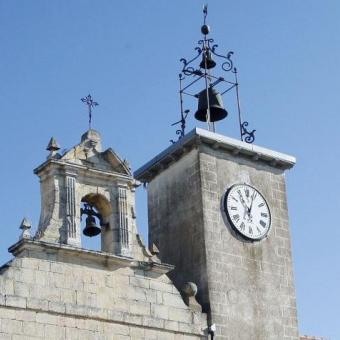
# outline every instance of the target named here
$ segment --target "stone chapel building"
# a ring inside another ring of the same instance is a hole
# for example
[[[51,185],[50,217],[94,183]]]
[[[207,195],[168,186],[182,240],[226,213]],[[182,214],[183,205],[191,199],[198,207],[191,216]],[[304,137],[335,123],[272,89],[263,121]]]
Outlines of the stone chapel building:
[[[123,160],[110,148],[103,152],[100,134],[91,128],[82,136],[79,144],[61,155],[55,139],[50,140],[48,158],[33,171],[40,178],[41,192],[41,217],[36,233],[31,235],[29,223],[25,218],[21,226],[22,233],[18,242],[8,248],[14,258],[0,268],[0,339],[22,340],[39,339],[76,339],[183,340],[206,339],[251,340],[299,340],[285,184],[285,171],[294,166],[295,158],[284,154],[196,128],[147,163],[133,174],[127,162]],[[271,215],[264,218],[267,224],[261,231],[264,235],[258,239],[245,238],[237,228],[238,215],[228,214],[230,190],[236,185],[241,185],[235,201],[235,209],[243,209],[245,218],[252,221],[251,213],[253,202],[260,207],[266,203]],[[142,182],[148,187],[149,247],[143,244],[138,232],[135,210],[135,190]],[[87,235],[101,237],[101,251],[85,250],[81,243],[84,221]],[[257,191],[264,201],[255,201]]]

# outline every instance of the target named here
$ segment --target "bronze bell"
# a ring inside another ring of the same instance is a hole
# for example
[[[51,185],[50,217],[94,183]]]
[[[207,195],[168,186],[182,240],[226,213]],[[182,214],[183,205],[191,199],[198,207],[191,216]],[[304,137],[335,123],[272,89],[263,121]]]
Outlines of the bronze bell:
[[[212,59],[211,53],[208,49],[208,51],[203,52],[202,56],[202,60],[200,64],[200,67],[204,69],[210,69],[215,67],[216,66],[216,62]]]
[[[221,94],[213,88],[209,86],[208,91],[209,96],[210,114],[210,122],[218,121],[223,119],[229,114],[224,108]],[[207,112],[208,108],[207,97],[207,91],[203,90],[197,95],[198,99],[198,109],[195,114],[195,118],[200,121],[207,122]]]
[[[85,236],[92,237],[98,235],[101,231],[100,227],[97,226],[96,223],[95,217],[89,214],[87,218],[86,219],[86,225],[83,231],[83,233]]]

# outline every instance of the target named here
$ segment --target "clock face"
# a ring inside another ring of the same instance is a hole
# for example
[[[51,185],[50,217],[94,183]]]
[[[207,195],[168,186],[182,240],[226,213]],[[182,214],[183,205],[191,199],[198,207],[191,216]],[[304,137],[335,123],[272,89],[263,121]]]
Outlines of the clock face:
[[[235,184],[227,192],[225,197],[224,208],[232,227],[244,237],[251,240],[259,240],[263,238],[268,234],[271,224],[271,216],[268,204],[260,192],[254,188],[246,184]]]

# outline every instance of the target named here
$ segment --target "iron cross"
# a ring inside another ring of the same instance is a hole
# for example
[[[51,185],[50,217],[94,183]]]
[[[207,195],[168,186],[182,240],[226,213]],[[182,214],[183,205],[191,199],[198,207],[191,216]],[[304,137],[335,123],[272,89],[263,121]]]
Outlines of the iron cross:
[[[93,100],[90,94],[89,95],[83,98],[80,100],[88,106],[89,120],[89,129],[91,129],[92,115],[92,108],[99,105],[98,103]]]

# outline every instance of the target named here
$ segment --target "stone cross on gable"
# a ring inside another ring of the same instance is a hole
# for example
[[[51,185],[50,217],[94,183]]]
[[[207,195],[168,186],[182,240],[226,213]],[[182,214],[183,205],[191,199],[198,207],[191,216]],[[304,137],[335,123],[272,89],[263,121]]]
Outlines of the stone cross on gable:
[[[80,100],[88,106],[89,120],[89,129],[91,129],[92,115],[92,108],[99,105],[98,103],[93,100],[90,94],[89,95],[83,98]]]

